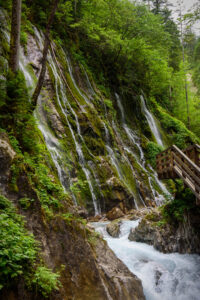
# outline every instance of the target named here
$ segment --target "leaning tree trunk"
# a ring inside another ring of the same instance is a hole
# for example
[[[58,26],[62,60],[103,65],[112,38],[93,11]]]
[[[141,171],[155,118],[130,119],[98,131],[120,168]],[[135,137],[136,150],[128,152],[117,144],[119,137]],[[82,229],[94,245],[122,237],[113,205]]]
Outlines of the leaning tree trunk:
[[[47,25],[45,34],[45,38],[43,52],[42,62],[42,66],[38,81],[34,92],[32,98],[32,102],[34,108],[37,104],[37,100],[38,98],[43,85],[46,71],[46,65],[47,57],[50,41],[50,29],[53,22],[54,18],[57,8],[59,1],[60,0],[54,0],[53,6],[51,11]]]
[[[20,37],[21,17],[21,0],[13,0],[12,3],[12,13],[11,30],[10,49],[10,53],[9,64],[10,68],[13,72],[17,72],[19,68],[19,61],[20,41]]]

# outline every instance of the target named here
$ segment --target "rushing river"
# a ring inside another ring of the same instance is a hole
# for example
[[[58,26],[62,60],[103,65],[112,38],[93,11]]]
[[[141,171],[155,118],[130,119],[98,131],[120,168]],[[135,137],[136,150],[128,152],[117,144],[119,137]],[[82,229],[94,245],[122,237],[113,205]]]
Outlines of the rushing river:
[[[136,221],[123,221],[121,228],[121,233],[119,238],[113,238],[107,233],[106,228],[107,222],[100,222],[92,224],[96,231],[101,233],[111,249],[112,249],[118,258],[122,260],[132,273],[138,276],[137,277],[141,279],[145,296],[147,300],[200,300],[200,256],[196,255],[182,254],[175,253],[169,254],[164,254],[157,251],[152,246],[142,243],[133,242],[128,240],[128,236],[131,228],[137,227],[139,220]]]

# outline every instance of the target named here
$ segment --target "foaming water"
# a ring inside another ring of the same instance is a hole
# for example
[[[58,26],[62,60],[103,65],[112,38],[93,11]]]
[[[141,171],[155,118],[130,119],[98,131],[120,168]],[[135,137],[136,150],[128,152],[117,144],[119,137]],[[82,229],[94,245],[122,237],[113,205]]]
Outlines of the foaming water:
[[[169,254],[164,254],[155,250],[152,246],[142,243],[133,242],[128,240],[128,236],[131,228],[135,228],[138,224],[139,220],[135,221],[123,221],[121,228],[121,234],[119,238],[113,238],[109,236],[105,229],[108,222],[100,223],[93,223],[94,228],[101,233],[111,249],[113,250],[117,257],[121,259],[129,269],[134,274],[141,279],[145,296],[147,300],[200,300],[200,256],[196,255],[182,254],[175,253]]]

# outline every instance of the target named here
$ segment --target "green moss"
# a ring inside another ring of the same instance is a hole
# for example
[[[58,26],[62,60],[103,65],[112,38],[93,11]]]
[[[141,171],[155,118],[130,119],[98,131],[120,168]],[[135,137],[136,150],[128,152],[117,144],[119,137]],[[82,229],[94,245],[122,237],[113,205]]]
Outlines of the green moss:
[[[163,108],[158,105],[155,100],[151,99],[151,101],[154,111],[158,117],[160,121],[162,127],[166,133],[168,140],[168,144],[172,145],[173,143],[177,146],[182,149],[186,148],[187,144],[192,142],[196,143],[200,142],[198,138],[195,135],[195,134],[188,130],[184,124],[184,123],[173,117],[166,112]]]
[[[146,146],[145,153],[146,151],[146,156],[151,165],[155,168],[156,166],[156,158],[157,154],[158,154],[163,151],[163,148],[159,145],[153,142],[149,142]]]
[[[25,210],[27,210],[31,205],[33,201],[34,203],[34,199],[31,199],[27,197],[26,197],[19,199],[19,203],[21,207]]]
[[[94,231],[95,232],[89,232],[87,239],[90,245],[92,246],[96,246],[98,242],[99,237],[100,239],[100,235],[99,233]]]

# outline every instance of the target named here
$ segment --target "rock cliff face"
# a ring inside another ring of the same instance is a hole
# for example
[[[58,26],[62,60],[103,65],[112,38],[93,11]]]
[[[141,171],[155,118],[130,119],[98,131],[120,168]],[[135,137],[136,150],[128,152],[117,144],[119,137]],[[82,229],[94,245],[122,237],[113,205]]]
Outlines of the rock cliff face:
[[[103,299],[101,300],[110,299],[135,299],[139,300],[144,299],[142,288],[140,280],[130,272],[108,247],[106,243],[93,232],[75,220],[67,223],[61,216],[55,216],[47,221],[45,217],[37,195],[31,186],[25,174],[21,174],[18,179],[18,192],[11,192],[9,187],[10,165],[15,156],[15,152],[10,145],[7,135],[1,135],[0,140],[0,160],[2,168],[0,173],[1,193],[12,201],[27,221],[27,229],[34,234],[35,238],[40,242],[41,251],[41,255],[47,266],[53,270],[60,270],[61,274],[61,278],[62,288],[51,296],[49,299],[64,299],[68,300],[73,299]],[[25,287],[25,283],[22,277],[14,289],[3,289],[0,293],[0,298],[6,300],[19,300],[24,299],[29,300],[38,300],[44,298],[36,292],[31,292]],[[19,203],[19,199],[25,195],[34,199],[31,207],[27,210],[21,210]],[[76,214],[74,208],[69,206],[65,208],[69,212]]]
[[[161,216],[160,216],[157,211],[155,213],[151,214],[151,218],[148,218],[148,215],[144,217],[136,228],[131,230],[129,236],[129,240],[133,241],[146,243],[153,246],[161,252],[166,253],[176,252],[183,253],[193,253],[200,254],[200,226],[199,215],[195,211],[189,214],[190,215],[185,215],[183,221],[169,224],[165,223],[156,223],[161,220]],[[153,220],[151,219],[153,215]]]
[[[95,213],[105,213],[116,207],[120,208],[124,214],[129,209],[155,203],[155,193],[159,198],[163,192],[156,181],[155,175],[145,167],[144,155],[141,143],[145,144],[147,140],[141,130],[139,138],[135,131],[134,121],[128,129],[121,125],[120,114],[125,113],[119,109],[114,95],[105,95],[99,91],[82,66],[75,63],[69,53],[52,42],[48,57],[48,70],[46,74],[44,87],[37,110],[37,118],[48,148],[50,152],[52,148],[55,164],[62,174],[61,181],[67,190],[72,190],[78,204],[85,206],[91,216]],[[29,35],[26,53],[23,57],[25,71],[28,65],[34,68],[31,75],[33,83],[40,70],[43,44],[43,35],[34,27],[35,35]],[[45,138],[45,132],[48,128],[50,133]],[[111,99],[107,106],[107,96]],[[55,150],[59,155],[55,158]]]

